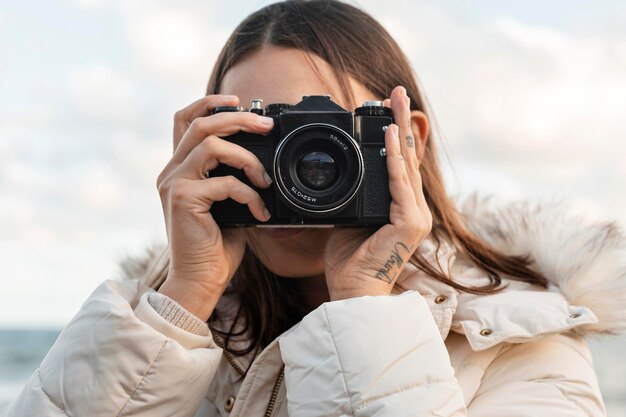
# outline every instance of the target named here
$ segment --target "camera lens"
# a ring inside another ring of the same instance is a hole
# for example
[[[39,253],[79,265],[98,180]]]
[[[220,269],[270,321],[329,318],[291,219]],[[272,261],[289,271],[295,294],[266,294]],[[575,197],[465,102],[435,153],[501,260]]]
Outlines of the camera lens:
[[[299,126],[283,138],[276,147],[273,163],[276,188],[283,203],[292,210],[310,217],[322,217],[331,216],[342,211],[357,195],[364,173],[363,159],[358,143],[345,131],[332,124],[320,123],[312,123]]]
[[[312,151],[303,156],[297,164],[297,173],[300,180],[305,186],[315,190],[321,190],[326,189],[334,184],[338,176],[338,169],[337,164],[333,158],[327,153],[319,151]]]

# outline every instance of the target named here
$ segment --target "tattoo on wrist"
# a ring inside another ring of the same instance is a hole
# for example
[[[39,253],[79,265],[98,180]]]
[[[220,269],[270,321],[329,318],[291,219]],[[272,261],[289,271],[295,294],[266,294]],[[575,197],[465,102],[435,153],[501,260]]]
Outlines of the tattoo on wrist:
[[[409,147],[414,147],[414,139],[412,135],[407,135],[406,138],[407,143]]]
[[[386,282],[391,283],[397,274],[402,268],[404,264],[409,258],[411,255],[413,250],[413,246],[409,247],[402,242],[399,241],[395,243],[387,260],[375,275],[375,278]],[[402,257],[401,251],[407,253],[406,260]]]

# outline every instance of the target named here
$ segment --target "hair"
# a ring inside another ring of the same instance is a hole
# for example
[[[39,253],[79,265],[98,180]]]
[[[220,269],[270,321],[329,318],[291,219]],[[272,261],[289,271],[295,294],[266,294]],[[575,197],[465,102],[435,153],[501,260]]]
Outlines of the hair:
[[[237,63],[267,45],[299,49],[319,56],[329,64],[346,101],[354,108],[354,98],[348,76],[352,77],[379,97],[386,97],[397,84],[404,86],[410,99],[411,109],[423,111],[430,120],[434,120],[409,61],[399,46],[379,22],[363,11],[349,4],[335,0],[288,0],[268,5],[250,15],[238,25],[220,52],[207,85],[206,94],[218,94],[225,74]],[[439,163],[434,133],[431,128],[420,168],[425,198],[433,218],[431,234],[439,250],[442,240],[451,243],[458,252],[465,254],[469,260],[488,274],[491,283],[480,287],[463,286],[432,265],[417,250],[409,261],[430,276],[461,291],[477,294],[488,294],[500,291],[504,288],[500,275],[505,274],[510,279],[547,287],[547,278],[531,269],[529,256],[507,255],[490,246],[469,229],[446,191]],[[281,333],[302,319],[308,313],[302,306],[302,292],[298,290],[298,280],[281,278],[270,271],[261,263],[251,250],[247,248],[242,262],[225,294],[235,295],[240,302],[229,329],[218,327],[221,322],[219,307],[208,321],[212,332],[223,337],[223,348],[232,355],[244,355],[266,346]],[[242,336],[248,342],[244,349],[235,349],[228,342]],[[161,278],[153,281],[153,286],[158,286],[165,278],[167,269],[160,269]],[[309,60],[315,69],[314,60]]]

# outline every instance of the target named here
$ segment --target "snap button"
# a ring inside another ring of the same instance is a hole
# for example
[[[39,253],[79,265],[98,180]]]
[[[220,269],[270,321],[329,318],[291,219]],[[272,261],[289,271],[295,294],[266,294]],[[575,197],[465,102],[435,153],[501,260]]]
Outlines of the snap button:
[[[577,318],[581,316],[581,314],[579,313],[574,313],[569,316],[571,318]]]
[[[490,336],[493,332],[492,330],[487,328],[488,329],[483,329],[480,331],[480,335],[485,336]]]
[[[232,396],[230,396],[226,401],[226,402],[224,407],[227,412],[230,412],[233,408],[235,402],[235,398]]]
[[[437,304],[441,304],[447,301],[448,297],[444,295],[440,295],[435,298],[435,303]]]

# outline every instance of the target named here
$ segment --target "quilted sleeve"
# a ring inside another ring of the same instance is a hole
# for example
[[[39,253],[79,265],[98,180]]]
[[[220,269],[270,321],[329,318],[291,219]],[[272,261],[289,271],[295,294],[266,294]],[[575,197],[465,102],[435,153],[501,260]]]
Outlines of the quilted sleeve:
[[[564,334],[557,334],[531,343],[513,344],[495,359],[486,370],[480,387],[473,400],[468,406],[468,416],[473,417],[535,417],[548,416],[571,417],[598,417],[607,416],[592,363],[592,358],[584,339]]]
[[[445,346],[425,300],[417,291],[408,291],[400,295],[380,296],[367,296],[325,303],[306,316],[301,323],[282,336],[279,341],[285,368],[288,409],[290,417],[335,416],[383,417],[422,416],[458,417],[467,415],[461,388],[458,384]]]
[[[186,331],[163,318],[149,304],[147,298],[153,290],[136,280],[122,281],[107,280],[94,290],[73,319],[66,325],[53,346],[21,392],[3,412],[2,417],[41,416],[136,416],[193,416],[205,396],[218,365],[222,352],[214,343],[211,335],[203,336]]]

